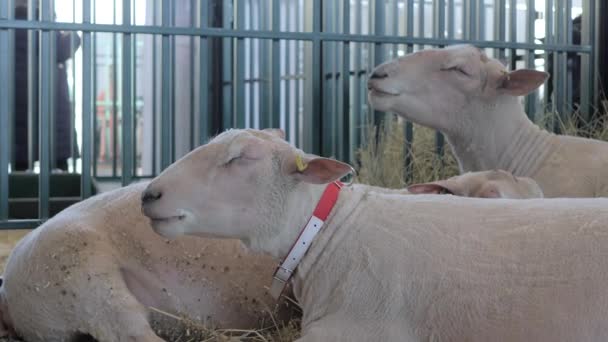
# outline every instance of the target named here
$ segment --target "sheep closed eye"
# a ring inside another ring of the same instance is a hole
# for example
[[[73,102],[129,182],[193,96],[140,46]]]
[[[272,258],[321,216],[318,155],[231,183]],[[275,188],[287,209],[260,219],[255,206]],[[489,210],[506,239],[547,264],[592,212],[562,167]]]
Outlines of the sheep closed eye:
[[[465,71],[464,70],[463,68],[456,66],[455,67],[445,68],[441,70],[446,71],[454,71],[459,73],[465,76],[469,77],[471,75]]]

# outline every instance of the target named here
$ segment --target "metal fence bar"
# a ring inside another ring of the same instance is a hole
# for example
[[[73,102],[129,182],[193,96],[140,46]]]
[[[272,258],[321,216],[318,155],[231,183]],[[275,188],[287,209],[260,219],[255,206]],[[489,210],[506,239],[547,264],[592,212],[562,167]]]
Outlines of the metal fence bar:
[[[170,36],[179,35],[193,35],[197,36],[204,35],[210,37],[264,39],[279,40],[330,41],[339,42],[347,40],[351,42],[359,42],[379,44],[410,44],[434,46],[458,44],[469,44],[484,48],[490,48],[539,49],[553,51],[588,53],[592,51],[592,45],[574,45],[570,46],[561,44],[539,44],[520,42],[487,41],[475,39],[441,39],[425,37],[406,37],[386,35],[364,34],[348,34],[325,32],[314,33],[310,32],[288,32],[258,31],[235,30],[223,28],[211,28],[205,29],[186,27],[171,27],[140,25],[131,26],[104,24],[58,23],[54,22],[48,23],[43,22],[34,24],[28,21],[16,20],[6,20],[0,22],[0,28],[17,28],[41,30],[54,30],[77,31],[87,30],[99,32],[166,35]]]
[[[301,146],[302,144],[301,140],[302,136],[300,129],[300,118],[302,114],[300,110],[301,100],[300,96],[302,77],[301,77],[303,73],[300,67],[300,60],[301,52],[303,48],[303,41],[295,41],[295,86],[295,121],[294,125],[295,129],[295,135],[294,140],[297,146]],[[295,14],[296,18],[295,23],[296,31],[301,31],[301,1],[296,1],[296,7]]]
[[[406,121],[404,130],[405,138],[405,148],[404,146],[405,154],[405,175],[404,179],[407,181],[411,180],[413,176],[413,167],[412,169],[413,156],[411,148],[413,145],[414,136],[413,127],[413,123],[409,121]],[[414,36],[414,5],[413,1],[407,1],[406,18],[406,37]],[[406,51],[408,54],[413,52],[413,46],[409,43],[406,47]],[[451,18],[454,18],[454,0],[450,0],[452,12]],[[453,21],[450,26],[453,34]]]
[[[249,44],[246,50],[248,53],[248,59],[246,56],[245,58],[248,62],[248,78],[249,100],[246,109],[248,113],[248,127],[257,127],[258,124],[255,120],[255,103],[254,99],[255,89],[258,83],[258,79],[255,75],[254,70],[254,55],[255,47],[258,42],[252,39],[247,40]],[[253,21],[254,23],[254,9],[253,0],[248,0],[249,5],[248,16],[248,25],[245,29],[252,30],[254,29]]]
[[[526,25],[526,40],[529,42],[533,42],[535,38],[534,31],[535,27],[534,24],[536,17],[535,4],[535,0],[527,0]],[[526,96],[525,101],[525,111],[528,117],[533,121],[535,120],[536,98],[536,92],[533,92]],[[535,50],[526,50],[525,61],[526,68],[534,69],[534,58]]]
[[[507,25],[506,16],[506,0],[498,0],[495,2],[494,33],[494,40],[505,41],[506,39],[506,23]],[[506,55],[504,49],[497,49],[495,56],[500,60],[504,60]]]
[[[280,98],[281,94],[280,89],[280,39],[277,37],[276,39],[272,39],[271,55],[272,67],[271,75],[272,79],[271,86],[271,95],[272,101],[270,110],[271,112],[271,127],[276,128],[280,128]],[[272,0],[272,32],[278,35],[280,31],[280,6],[281,0]]]
[[[28,54],[27,58],[28,72],[27,76],[28,88],[28,114],[28,169],[33,170],[35,159],[38,133],[36,128],[36,124],[38,117],[37,106],[34,104],[38,102],[38,89],[37,85],[38,81],[38,75],[36,71],[39,61],[36,57],[38,54],[38,31],[29,30],[27,35],[28,37]],[[34,0],[28,0],[28,10],[27,17],[29,21],[39,20],[40,18],[36,16],[36,13],[34,5]]]
[[[245,78],[245,43],[244,38],[237,38],[236,40],[234,86],[235,95],[233,99],[234,101],[234,117],[236,118],[235,127],[238,128],[245,128]],[[244,25],[245,21],[245,0],[236,0],[236,29],[245,29]]]
[[[284,120],[286,139],[291,140],[291,105],[290,101],[291,95],[291,82],[293,75],[291,68],[292,65],[291,60],[291,54],[292,40],[283,41],[284,56],[283,54],[284,69],[283,70],[284,78],[282,82],[284,86],[284,94],[282,98],[284,102],[284,111],[280,114],[284,116]],[[290,18],[292,1],[284,1],[284,8],[285,12],[283,15],[284,31],[291,31],[291,22]]]
[[[312,108],[312,115],[311,126],[312,136],[311,153],[320,154],[323,142],[322,140],[322,117],[321,104],[323,100],[322,96],[323,92],[322,85],[322,76],[324,72],[322,65],[322,42],[319,36],[322,29],[322,18],[323,14],[322,9],[322,0],[313,0],[312,18],[313,22],[312,63],[313,66],[319,66],[318,71],[312,73],[312,90],[313,95]]]
[[[92,156],[95,157],[93,152],[92,145],[94,135],[93,124],[95,120],[94,115],[97,109],[93,105],[94,101],[92,89],[95,81],[92,70],[94,66],[92,55],[91,32],[83,31],[82,46],[82,66],[83,70],[82,85],[82,130],[83,134],[82,143],[82,155],[81,192],[82,198],[87,198],[91,196],[91,163]],[[83,0],[83,22],[87,23],[91,22],[91,0]]]
[[[270,80],[271,68],[269,68],[268,58],[269,42],[266,40],[259,40],[259,56],[261,62],[259,66],[260,80],[261,78],[260,87],[260,124],[260,128],[267,128],[271,127],[272,117],[272,113],[270,107],[271,87]],[[268,2],[271,0],[265,0],[260,3],[259,25],[258,30],[268,30],[269,25],[268,24]]]
[[[173,162],[173,154],[172,143],[174,139],[172,95],[173,85],[173,74],[171,66],[173,59],[171,45],[171,37],[168,35],[162,35],[161,60],[161,78],[162,82],[161,91],[162,96],[161,103],[161,157],[160,161],[162,170],[166,168]],[[170,24],[170,2],[163,0],[162,5],[161,16],[162,26],[167,28]]]
[[[133,135],[134,123],[133,107],[131,99],[133,95],[132,64],[132,36],[128,33],[124,33],[122,39],[122,96],[121,100],[122,118],[122,169],[121,173],[123,186],[130,184],[133,173],[133,166],[134,154],[133,148],[135,139]],[[130,26],[131,20],[131,13],[130,0],[123,0],[122,14],[123,16],[122,23]]]
[[[39,162],[40,166],[39,181],[39,219],[44,220],[49,217],[50,173],[50,151],[51,143],[50,139],[51,119],[51,114],[50,101],[52,85],[50,84],[51,76],[51,46],[52,32],[44,29],[41,33],[40,53],[39,88],[39,144]],[[51,17],[52,9],[49,2],[41,4],[41,17],[42,21],[50,21]]]
[[[374,13],[374,34],[377,36],[381,36],[385,34],[385,29],[384,24],[381,19],[385,17],[385,11],[384,0],[375,0]],[[379,64],[385,60],[384,52],[384,48],[380,42],[376,42],[374,46],[374,64]],[[373,121],[378,130],[380,130],[382,126],[382,122],[384,118],[384,113],[373,110]],[[419,20],[423,20],[420,17]]]
[[[70,134],[70,154],[72,161],[72,169],[75,173],[77,166],[76,159],[77,159],[76,155],[77,145],[76,147],[75,124],[76,105],[75,96],[75,92],[72,92],[72,96],[70,98],[70,128],[69,126]],[[70,49],[71,53],[76,51],[76,42],[77,32],[70,32]],[[72,59],[72,71],[71,76],[72,80],[72,84],[76,84],[76,69],[74,59]],[[72,0],[72,22],[76,22],[76,13],[75,8],[76,0]]]
[[[12,144],[10,137],[10,129],[11,127],[9,117],[11,110],[9,101],[10,93],[9,89],[10,85],[8,81],[10,72],[12,61],[9,56],[10,44],[9,36],[10,32],[7,28],[0,31],[0,220],[7,220],[9,216],[9,188],[8,170]],[[2,1],[0,4],[0,19],[3,20],[7,19],[9,15],[8,1]]]
[[[342,79],[342,92],[341,96],[342,104],[342,134],[343,136],[341,140],[342,145],[341,160],[349,162],[353,160],[352,155],[351,132],[351,121],[350,98],[350,43],[346,41],[342,43],[342,69],[341,73]],[[350,0],[343,0],[342,16],[343,24],[343,33],[350,33]]]
[[[510,0],[509,5],[509,29],[510,33],[509,38],[510,41],[513,45],[517,40],[517,17],[516,0]],[[512,45],[510,52],[510,69],[515,71],[516,67],[516,58],[517,52],[516,47]]]
[[[201,145],[205,143],[209,137],[211,125],[211,118],[212,116],[208,109],[209,97],[209,42],[207,36],[200,36],[199,41],[199,92],[198,96],[199,102],[199,144]],[[209,6],[207,0],[199,0],[198,3],[199,8],[198,9],[199,27],[204,29],[208,27],[209,23]]]
[[[56,152],[57,138],[55,133],[56,131],[56,119],[60,113],[57,113],[56,98],[57,91],[55,89],[56,84],[57,58],[57,49],[56,44],[58,39],[60,39],[60,32],[52,31],[51,34],[49,54],[51,70],[49,76],[49,84],[52,88],[50,95],[48,104],[50,111],[50,128],[49,132],[50,140],[50,165],[51,171],[57,167],[56,163],[57,159]],[[54,0],[48,0],[48,3],[42,5],[48,5],[50,9],[50,19],[48,20],[54,21],[55,12],[54,11]]]
[[[544,43],[549,44],[553,43],[553,0],[546,0],[545,5],[545,38]],[[552,94],[547,94],[545,97],[545,104],[546,110],[555,111],[555,103],[551,98]],[[547,50],[545,51],[544,62],[546,68],[549,64],[549,60],[552,59],[552,54]],[[553,86],[555,77],[552,74],[550,78],[547,82],[547,86],[550,82]],[[553,73],[553,70],[545,70],[548,72]],[[553,127],[555,130],[555,126],[553,123]]]
[[[564,86],[564,78],[566,74],[566,57],[564,53],[558,52],[554,54],[554,69],[553,74],[555,77],[555,83],[554,94],[557,90],[558,94],[563,94]],[[555,2],[556,10],[556,40],[558,44],[563,44],[565,40],[564,28],[563,26],[566,19],[564,11],[564,0]],[[563,96],[556,96],[555,101],[558,114],[561,120],[565,119],[565,108],[566,102]]]
[[[434,20],[434,38],[445,39],[445,0],[438,0],[433,3],[436,4]],[[436,152],[438,156],[442,157],[444,154],[445,138],[440,132],[436,132],[435,137]]]
[[[118,67],[118,59],[117,55],[118,46],[117,35],[115,32],[112,36],[112,76],[112,147],[112,176],[117,178],[118,142]],[[113,24],[116,24],[116,7],[116,0],[113,0]]]
[[[581,60],[581,74],[579,79],[580,85],[581,102],[580,104],[581,112],[583,119],[588,120],[592,119],[593,110],[591,107],[591,103],[596,103],[593,99],[592,89],[598,89],[594,86],[595,82],[593,77],[588,77],[588,75],[594,75],[595,69],[595,53],[590,53],[590,54],[580,56]],[[595,41],[595,15],[587,15],[596,9],[594,0],[583,0],[583,14],[588,14],[581,17],[581,45],[592,45]]]
[[[363,97],[363,93],[362,66],[361,62],[363,45],[362,43],[355,43],[351,45],[354,50],[354,72],[355,70],[354,81],[355,85],[353,95],[353,132],[352,141],[355,146],[359,146],[364,139],[363,135],[364,131],[363,127],[364,121],[361,116],[361,108],[364,104]],[[354,30],[356,34],[361,34],[362,28],[362,2],[355,2],[355,25]]]

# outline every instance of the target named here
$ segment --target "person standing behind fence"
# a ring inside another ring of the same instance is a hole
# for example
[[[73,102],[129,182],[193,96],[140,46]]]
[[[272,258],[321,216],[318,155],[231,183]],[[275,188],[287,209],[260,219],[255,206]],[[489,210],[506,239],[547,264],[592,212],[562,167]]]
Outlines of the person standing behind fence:
[[[72,156],[77,157],[76,139],[75,132],[71,131],[71,108],[67,78],[66,63],[74,54],[80,45],[80,37],[76,34],[72,44],[72,40],[70,34],[63,32],[53,31],[56,42],[55,48],[56,64],[52,66],[55,77],[55,81],[50,95],[55,97],[54,154],[56,167],[67,172],[68,168],[67,159]],[[28,164],[28,51],[27,29],[15,29],[15,85],[14,89],[15,95],[15,161],[14,170],[28,170]],[[34,123],[33,121],[34,160],[38,160],[38,146],[37,142],[38,130],[38,102],[35,98],[33,103]],[[15,19],[27,20],[27,5],[20,4],[15,7]],[[35,51],[35,68],[33,78],[37,84],[38,76],[38,51]],[[38,40],[36,36],[34,46],[38,46]],[[37,9],[34,17],[39,18]],[[74,154],[70,148],[74,146]]]

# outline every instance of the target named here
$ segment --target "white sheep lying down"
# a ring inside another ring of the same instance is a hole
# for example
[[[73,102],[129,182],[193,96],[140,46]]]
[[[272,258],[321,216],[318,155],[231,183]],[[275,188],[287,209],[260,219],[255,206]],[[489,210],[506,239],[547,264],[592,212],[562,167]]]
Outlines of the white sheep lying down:
[[[180,315],[216,326],[249,329],[259,327],[259,320],[275,307],[276,302],[268,295],[264,286],[268,286],[276,263],[269,257],[248,253],[237,240],[181,239],[169,242],[150,229],[149,221],[141,212],[141,193],[148,183],[140,183],[96,196],[70,207],[28,234],[18,244],[9,256],[3,276],[4,281],[0,290],[0,326],[13,331],[28,342],[45,341],[71,341],[74,336],[88,334],[100,342],[135,341],[141,342],[162,341],[151,329],[148,320],[151,307],[170,313]],[[288,319],[287,311],[281,310],[276,319]]]
[[[412,196],[374,192],[360,185],[342,189],[330,215],[296,270],[292,279],[295,293],[303,308],[302,341],[608,341],[608,199],[570,199],[488,200],[429,195]],[[337,161],[304,154],[279,137],[256,130],[232,130],[219,135],[208,144],[195,150],[168,168],[147,187],[143,209],[156,232],[171,238],[185,234],[240,239],[253,250],[284,258],[299,234],[328,184],[350,172],[350,166]]]
[[[380,111],[390,111],[416,123],[441,131],[446,137],[458,161],[461,172],[503,169],[517,176],[531,177],[539,183],[546,197],[608,197],[608,143],[596,140],[552,134],[542,129],[529,120],[524,111],[519,97],[535,90],[547,79],[548,73],[533,70],[521,69],[508,72],[500,62],[488,56],[481,50],[469,45],[459,45],[441,49],[423,50],[379,65],[370,76],[368,83],[370,105]]]
[[[66,341],[80,334],[90,334],[100,341],[160,341],[150,329],[148,313],[151,307],[225,328],[253,329],[277,303],[266,294],[276,262],[272,258],[247,252],[238,240],[218,240],[186,238],[168,242],[152,230],[146,217],[141,214],[140,201],[141,193],[148,184],[144,182],[96,196],[67,209],[26,236],[11,253],[4,275],[4,283],[0,289],[0,331],[9,329],[30,341]],[[414,185],[410,189],[417,193],[448,193],[462,196],[526,198],[543,196],[535,182],[500,171],[488,171],[469,174],[431,183]],[[282,305],[280,310],[273,313],[276,321],[289,320],[291,312]],[[375,188],[375,192],[392,192],[407,193],[407,190],[392,190]]]

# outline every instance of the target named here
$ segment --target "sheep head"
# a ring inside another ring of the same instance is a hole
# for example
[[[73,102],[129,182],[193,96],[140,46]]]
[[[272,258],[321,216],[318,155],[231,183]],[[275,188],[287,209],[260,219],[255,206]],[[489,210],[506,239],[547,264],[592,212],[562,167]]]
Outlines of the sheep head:
[[[534,70],[522,69],[508,72],[498,60],[488,57],[482,50],[470,45],[457,45],[446,48],[423,50],[382,64],[376,67],[371,74],[368,81],[368,94],[370,105],[376,110],[396,113],[416,123],[445,132],[476,120],[481,108],[491,108],[500,97],[526,95],[540,86],[549,77],[547,73]]]
[[[183,234],[225,238],[238,238],[246,243],[260,234],[269,235],[276,232],[269,232],[283,217],[292,193],[304,186],[323,185],[339,179],[354,170],[350,165],[334,160],[306,154],[284,140],[284,134],[279,130],[229,130],[217,136],[207,144],[197,148],[173,164],[152,181],[142,196],[142,207],[144,214],[150,218],[155,232],[171,239]]]
[[[488,171],[470,172],[450,178],[429,183],[415,184],[408,187],[408,191],[414,194],[440,194],[444,193],[458,196],[484,198],[503,198],[518,199],[539,198],[543,198],[543,193],[537,182],[530,178],[526,177],[515,177],[510,173],[503,170],[490,170]]]

